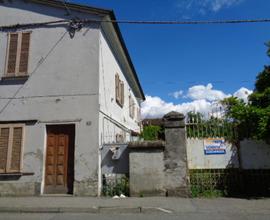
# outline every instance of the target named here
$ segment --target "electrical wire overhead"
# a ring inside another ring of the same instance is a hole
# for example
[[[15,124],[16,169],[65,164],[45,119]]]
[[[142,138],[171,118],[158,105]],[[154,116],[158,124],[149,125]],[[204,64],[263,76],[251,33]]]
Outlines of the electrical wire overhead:
[[[172,21],[157,21],[137,20],[110,20],[112,21],[105,20],[99,21],[101,22],[105,22],[123,24],[130,24],[155,25],[193,25],[212,24],[231,24],[250,23],[263,23],[270,22],[270,19],[268,18],[264,18],[266,19],[254,19],[226,20],[201,20],[179,21],[176,20]]]
[[[182,20],[176,21],[178,20],[170,21],[162,21],[140,20],[111,20],[89,19],[81,19],[75,18],[77,19],[68,19],[58,20],[47,22],[28,23],[20,24],[16,24],[4,26],[0,26],[0,31],[6,31],[10,29],[29,28],[34,28],[43,27],[60,24],[68,24],[75,21],[85,25],[93,23],[108,23],[127,24],[148,25],[201,25],[222,24],[235,24],[256,23],[268,23],[270,22],[270,18],[258,19],[251,19],[229,20],[200,20],[180,21]]]

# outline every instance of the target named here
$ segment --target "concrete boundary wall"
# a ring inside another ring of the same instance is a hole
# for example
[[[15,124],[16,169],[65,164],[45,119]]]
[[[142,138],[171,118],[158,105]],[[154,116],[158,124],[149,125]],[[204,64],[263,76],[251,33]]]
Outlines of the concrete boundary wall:
[[[188,168],[191,169],[218,169],[235,168],[239,168],[238,154],[237,147],[234,145],[228,142],[226,142],[226,153],[224,154],[205,155],[204,148],[204,139],[191,138],[187,138],[187,148]]]
[[[130,196],[138,196],[136,197],[145,196],[166,196],[166,191],[164,183],[165,179],[164,166],[164,151],[165,143],[157,141],[159,142],[135,142],[129,145],[129,149],[130,151],[129,155],[130,167],[129,166],[130,174]]]
[[[234,144],[226,142],[226,153],[218,155],[205,155],[204,150],[204,139],[188,138],[187,141],[187,147],[188,169],[222,169],[231,168],[254,169],[270,169],[270,145],[263,141],[249,140],[244,140],[240,142],[240,152]]]
[[[130,143],[129,146],[130,151],[129,158],[130,191],[130,196],[140,196],[144,195],[159,196],[161,195],[166,196],[189,197],[188,171],[186,147],[186,139],[185,130],[184,115],[176,112],[171,112],[164,116],[165,138],[165,142],[138,142]]]
[[[251,140],[247,140],[247,139],[240,142],[240,151],[241,165],[243,169],[270,169],[270,145],[266,143],[263,141]]]

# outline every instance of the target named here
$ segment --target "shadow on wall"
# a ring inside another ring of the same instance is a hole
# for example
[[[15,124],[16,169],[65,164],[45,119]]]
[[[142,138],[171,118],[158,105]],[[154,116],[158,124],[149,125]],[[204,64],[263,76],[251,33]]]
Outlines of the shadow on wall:
[[[0,181],[13,181],[18,180],[23,176],[21,175],[11,174],[13,175],[0,175]]]
[[[260,141],[249,140],[239,141],[236,145],[235,143],[234,151],[227,167],[228,170],[235,160],[239,161],[239,169],[233,170],[226,175],[228,180],[226,185],[227,195],[237,195],[243,197],[261,197],[270,196],[270,170],[267,165],[270,158],[268,153],[270,148],[270,146],[267,146]]]
[[[119,157],[116,158],[118,159],[113,159],[113,153],[110,146],[104,146],[102,152],[102,160],[101,164],[102,170],[102,174],[128,174],[129,172],[129,151],[127,147],[128,146],[119,146],[118,153],[119,153]]]
[[[0,85],[18,85],[25,84],[26,80],[27,82],[28,77],[23,77],[19,79],[14,79],[2,78],[0,81]]]
[[[236,143],[229,143],[231,144],[230,151],[230,155],[231,155],[228,161],[228,164],[226,165],[226,169],[239,168],[240,168],[241,164],[240,163],[239,151],[239,147],[237,146],[240,146]],[[226,153],[228,153],[227,151]]]
[[[111,197],[116,195],[119,196],[123,194],[128,197],[129,193],[129,185],[128,181],[129,169],[129,151],[126,145],[119,145],[108,145],[103,146],[102,153],[102,160],[101,164],[102,170],[102,178],[103,186],[102,190],[103,196],[109,196]]]

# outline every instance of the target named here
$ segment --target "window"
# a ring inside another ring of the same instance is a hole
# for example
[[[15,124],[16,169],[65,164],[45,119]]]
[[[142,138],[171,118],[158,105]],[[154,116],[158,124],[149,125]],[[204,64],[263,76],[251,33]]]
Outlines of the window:
[[[22,163],[22,151],[23,141],[24,131],[24,127],[23,125],[15,124],[11,125],[0,125],[0,173],[18,173],[21,171]]]
[[[129,99],[129,114],[132,119],[134,119],[135,113],[135,103],[130,94]]]
[[[124,104],[124,82],[120,80],[120,78],[118,74],[116,74],[115,77],[115,95],[116,101],[122,108]]]
[[[141,120],[141,111],[140,106],[137,110],[137,121],[140,122]]]
[[[9,33],[8,40],[8,44],[7,57],[6,66],[5,77],[18,77],[27,76],[28,74],[28,63],[29,57],[30,37],[30,32],[22,32],[18,33]]]
[[[124,104],[124,83],[122,80],[120,83],[120,95],[121,93],[120,98],[121,106],[125,105]]]

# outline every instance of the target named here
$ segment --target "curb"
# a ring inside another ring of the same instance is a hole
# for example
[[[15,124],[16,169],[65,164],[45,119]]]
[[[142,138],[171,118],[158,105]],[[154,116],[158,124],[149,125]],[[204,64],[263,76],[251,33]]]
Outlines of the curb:
[[[169,214],[174,213],[170,210],[169,210],[157,207],[113,207],[110,206],[106,207],[91,207],[85,208],[63,207],[59,208],[47,207],[37,207],[33,208],[29,207],[0,207],[0,213],[81,213],[100,214],[98,213],[105,214],[123,214],[144,213],[160,213],[158,214],[164,213]]]
[[[99,213],[106,214],[117,214],[134,213],[141,213],[142,208],[140,207],[99,207]]]

